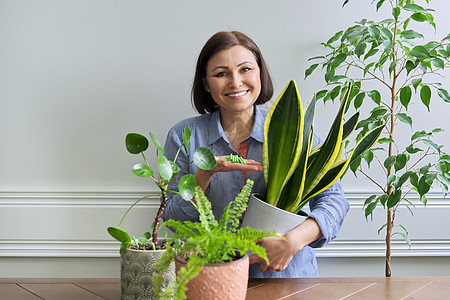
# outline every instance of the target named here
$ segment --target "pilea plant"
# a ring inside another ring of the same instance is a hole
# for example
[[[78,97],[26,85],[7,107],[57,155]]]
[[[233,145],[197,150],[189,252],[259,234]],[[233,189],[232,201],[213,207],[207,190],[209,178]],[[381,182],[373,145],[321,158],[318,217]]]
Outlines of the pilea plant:
[[[266,237],[277,236],[275,231],[264,231],[247,227],[239,229],[240,219],[247,207],[247,202],[254,182],[248,179],[246,184],[234,201],[229,203],[225,208],[220,221],[216,220],[212,211],[212,206],[200,187],[195,187],[195,202],[191,200],[191,202],[199,212],[199,222],[193,222],[187,221],[183,223],[178,221],[168,220],[164,224],[169,227],[174,228],[175,232],[167,242],[167,249],[156,266],[157,271],[153,275],[157,298],[170,299],[184,299],[186,295],[186,284],[200,273],[202,267],[206,264],[218,264],[236,259],[249,250],[268,261],[265,249],[256,243]],[[175,259],[176,255],[187,255],[187,265],[178,271],[176,282],[171,286],[167,287],[164,294],[160,295],[160,288],[163,283],[162,274]],[[185,241],[179,244],[179,240]]]
[[[160,220],[167,203],[167,193],[170,192],[180,194],[183,199],[188,200],[192,199],[197,183],[194,175],[190,174],[185,175],[180,178],[178,184],[179,192],[167,189],[170,182],[176,180],[178,174],[192,162],[198,167],[205,170],[210,170],[216,166],[216,161],[214,156],[210,150],[204,147],[197,148],[194,153],[193,160],[186,165],[180,168],[176,162],[178,154],[182,147],[185,147],[186,152],[189,153],[189,142],[191,134],[190,128],[186,126],[184,132],[184,139],[173,161],[169,161],[164,155],[164,150],[157,138],[150,132],[149,135],[156,149],[158,172],[156,176],[150,167],[144,152],[148,149],[149,143],[148,139],[143,135],[136,133],[128,133],[125,139],[126,148],[130,154],[141,154],[145,163],[135,164],[132,169],[133,173],[140,177],[149,178],[160,188],[160,193],[145,196],[139,199],[128,208],[117,227],[108,227],[108,231],[111,236],[121,242],[120,253],[124,253],[131,245],[133,241],[138,249],[148,243],[150,238],[153,250],[162,249],[158,242],[158,230],[160,226]],[[146,232],[142,238],[136,239],[135,237],[131,238],[129,234],[120,227],[126,216],[134,206],[145,198],[161,196],[161,203],[152,224],[152,233]]]
[[[433,137],[443,129],[437,128],[430,131],[421,130],[411,133],[410,140],[406,145],[401,145],[397,133],[397,126],[402,125],[413,128],[413,117],[407,113],[412,100],[419,100],[429,112],[433,91],[445,102],[450,102],[450,95],[441,83],[435,80],[442,71],[449,68],[450,46],[450,35],[445,36],[442,40],[421,42],[426,38],[419,31],[421,24],[428,24],[436,30],[436,25],[432,9],[424,7],[418,3],[429,5],[431,1],[397,0],[374,0],[376,11],[381,13],[382,8],[387,8],[391,16],[380,21],[361,20],[354,25],[333,35],[328,41],[321,44],[325,47],[326,55],[310,58],[314,63],[305,71],[305,79],[320,65],[325,71],[326,88],[317,93],[317,98],[323,98],[324,102],[343,97],[350,92],[349,99],[357,110],[369,99],[374,106],[369,117],[360,121],[357,127],[360,131],[355,140],[361,139],[363,135],[374,127],[385,124],[384,136],[379,141],[379,147],[367,152],[362,156],[370,170],[366,169],[360,158],[350,164],[351,171],[366,177],[378,187],[380,192],[367,198],[364,204],[367,219],[378,206],[386,209],[387,221],[378,232],[386,229],[386,277],[391,276],[391,239],[394,234],[400,234],[411,248],[411,242],[406,227],[395,223],[396,212],[401,207],[405,207],[413,214],[414,204],[411,200],[411,195],[417,193],[423,203],[427,203],[427,194],[433,185],[439,185],[444,195],[447,195],[450,182],[450,156],[443,151],[442,146],[433,141]],[[386,175],[382,181],[377,181],[370,171],[375,170],[374,160]],[[348,82],[353,83],[352,87],[348,88]],[[349,1],[345,0],[344,5]]]

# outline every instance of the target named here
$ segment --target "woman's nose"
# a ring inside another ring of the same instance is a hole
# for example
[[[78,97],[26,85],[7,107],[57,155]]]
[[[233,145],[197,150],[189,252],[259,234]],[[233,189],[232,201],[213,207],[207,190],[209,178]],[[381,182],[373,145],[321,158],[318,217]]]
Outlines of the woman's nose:
[[[232,88],[236,88],[241,86],[242,84],[242,79],[240,75],[241,74],[233,74],[230,78],[229,87]]]

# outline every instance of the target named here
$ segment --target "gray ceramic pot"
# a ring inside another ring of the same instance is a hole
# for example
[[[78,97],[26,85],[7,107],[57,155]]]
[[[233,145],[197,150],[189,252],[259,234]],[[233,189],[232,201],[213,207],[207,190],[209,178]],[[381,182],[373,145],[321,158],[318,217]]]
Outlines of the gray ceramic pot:
[[[242,227],[250,227],[255,229],[268,230],[274,230],[278,233],[285,233],[293,229],[306,220],[307,216],[306,214],[302,215],[293,214],[269,204],[264,201],[263,202],[264,196],[260,194],[252,194],[249,200],[247,209],[243,220]]]
[[[153,284],[152,275],[154,270],[154,266],[158,263],[161,256],[165,251],[165,250],[148,251],[128,249],[125,253],[121,255],[121,289],[122,293],[121,298],[122,300],[135,299],[155,299],[153,288]],[[171,282],[175,280],[175,266],[172,262],[168,271],[163,274],[164,282],[163,289],[167,287]]]

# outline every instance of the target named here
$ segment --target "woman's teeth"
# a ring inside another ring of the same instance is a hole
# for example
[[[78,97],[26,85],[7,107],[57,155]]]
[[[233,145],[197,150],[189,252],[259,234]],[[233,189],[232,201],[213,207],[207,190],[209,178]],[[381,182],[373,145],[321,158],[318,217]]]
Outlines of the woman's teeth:
[[[244,91],[243,92],[235,93],[231,93],[227,95],[230,97],[237,97],[245,95],[247,92],[248,91]]]

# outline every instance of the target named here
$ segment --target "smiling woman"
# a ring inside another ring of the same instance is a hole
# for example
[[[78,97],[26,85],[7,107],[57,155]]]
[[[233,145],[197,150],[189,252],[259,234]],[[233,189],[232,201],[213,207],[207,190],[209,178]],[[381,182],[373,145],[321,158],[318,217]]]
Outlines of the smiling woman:
[[[272,98],[273,90],[272,82],[260,50],[250,38],[239,32],[231,32],[218,32],[207,41],[198,58],[192,93],[194,106],[201,115],[178,122],[169,132],[166,139],[165,152],[169,159],[177,155],[180,161],[189,161],[193,151],[177,153],[182,137],[182,128],[188,125],[193,133],[189,145],[191,149],[201,146],[209,148],[216,157],[217,166],[206,172],[190,164],[179,176],[190,173],[196,177],[197,182],[211,202],[215,218],[219,220],[224,208],[234,199],[248,178],[254,182],[252,193],[266,194],[266,187],[261,164],[264,139],[264,123],[268,112],[257,107]],[[348,208],[348,203],[343,195],[342,186],[338,183],[325,191],[313,201],[311,206],[312,216],[301,225],[282,235],[286,239],[266,238],[260,241],[261,246],[265,248],[269,259],[269,263],[256,256],[251,257],[250,277],[318,277],[316,258],[310,244],[319,247],[336,237]],[[178,195],[172,194],[162,218],[183,221],[198,221],[198,214],[193,204],[183,201]],[[229,158],[237,155],[241,156],[245,163],[234,164]],[[174,184],[168,188],[173,190],[177,188]]]

